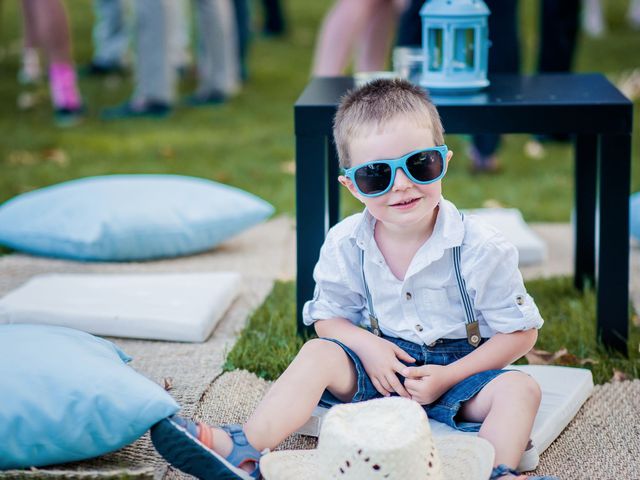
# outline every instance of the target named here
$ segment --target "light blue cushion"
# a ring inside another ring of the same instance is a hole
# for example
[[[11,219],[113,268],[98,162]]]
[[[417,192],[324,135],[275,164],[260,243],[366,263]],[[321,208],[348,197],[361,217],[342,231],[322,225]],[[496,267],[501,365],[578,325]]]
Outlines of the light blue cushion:
[[[270,204],[257,197],[242,190],[200,178],[171,175],[114,175],[88,178],[66,182],[19,195],[0,206],[0,244],[32,254],[81,260],[128,261],[177,256],[204,251],[270,216],[274,210]]]
[[[640,191],[631,195],[630,200],[630,233],[635,239],[640,241]]]
[[[146,432],[153,424],[177,411],[179,407],[169,394],[158,385],[135,371],[125,363],[130,359],[112,343],[86,333],[64,327],[33,325],[0,325],[0,469],[47,465],[90,458],[115,450],[132,442]]]

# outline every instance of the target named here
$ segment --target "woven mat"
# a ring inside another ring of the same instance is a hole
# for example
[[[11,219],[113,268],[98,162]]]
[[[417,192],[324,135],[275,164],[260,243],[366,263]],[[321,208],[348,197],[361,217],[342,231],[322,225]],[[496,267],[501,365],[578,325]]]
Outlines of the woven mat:
[[[592,395],[566,429],[543,454],[539,466],[533,474],[556,474],[561,480],[608,479],[640,479],[640,426],[638,422],[640,415],[640,380],[597,385]],[[197,419],[212,423],[241,423],[245,421],[268,389],[269,383],[246,371],[227,372],[218,378],[204,396],[195,414]],[[315,438],[296,435],[291,435],[277,449],[306,449],[315,447]],[[171,470],[166,478],[182,478]]]

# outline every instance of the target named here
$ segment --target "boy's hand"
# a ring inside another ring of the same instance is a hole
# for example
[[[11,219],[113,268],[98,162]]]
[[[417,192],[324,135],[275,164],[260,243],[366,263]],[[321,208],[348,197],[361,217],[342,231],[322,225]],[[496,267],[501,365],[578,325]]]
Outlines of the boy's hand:
[[[406,378],[404,385],[412,399],[416,401],[422,405],[426,405],[434,402],[452,386],[451,381],[451,377],[446,366],[436,365],[425,365],[418,367],[405,367],[400,373]]]
[[[391,342],[379,337],[372,335],[363,348],[359,348],[356,352],[362,362],[366,372],[371,379],[374,386],[379,393],[385,396],[389,396],[393,391],[404,398],[411,398],[411,396],[402,385],[396,374],[401,372],[407,368],[400,360],[410,363],[414,363],[415,359],[402,349]]]

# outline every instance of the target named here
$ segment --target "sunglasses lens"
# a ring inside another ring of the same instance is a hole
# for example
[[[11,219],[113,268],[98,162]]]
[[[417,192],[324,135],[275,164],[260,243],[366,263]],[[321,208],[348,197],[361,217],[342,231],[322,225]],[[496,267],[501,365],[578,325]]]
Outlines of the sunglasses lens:
[[[414,178],[420,182],[426,182],[434,180],[440,176],[444,167],[444,160],[440,151],[434,150],[428,150],[430,151],[419,152],[408,158],[406,164],[409,171]]]
[[[385,163],[371,163],[360,168],[355,171],[354,178],[356,184],[360,191],[366,195],[374,195],[382,192],[387,189],[390,183],[392,171],[389,165]]]

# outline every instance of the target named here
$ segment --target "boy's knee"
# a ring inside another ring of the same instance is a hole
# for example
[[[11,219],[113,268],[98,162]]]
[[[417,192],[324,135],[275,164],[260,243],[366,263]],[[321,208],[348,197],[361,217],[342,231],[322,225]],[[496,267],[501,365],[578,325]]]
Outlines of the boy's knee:
[[[540,403],[542,394],[540,386],[534,378],[522,372],[515,371],[501,375],[499,385],[496,392],[497,396],[507,399],[530,402],[536,406]]]
[[[335,359],[343,360],[346,356],[346,354],[342,348],[334,342],[328,340],[317,338],[306,341],[300,350],[300,354],[306,356],[316,359],[325,363],[329,363]]]

